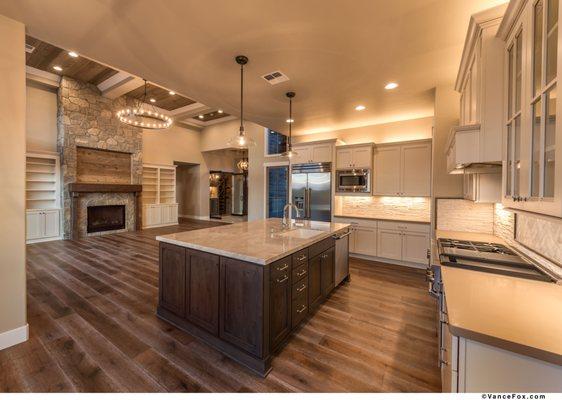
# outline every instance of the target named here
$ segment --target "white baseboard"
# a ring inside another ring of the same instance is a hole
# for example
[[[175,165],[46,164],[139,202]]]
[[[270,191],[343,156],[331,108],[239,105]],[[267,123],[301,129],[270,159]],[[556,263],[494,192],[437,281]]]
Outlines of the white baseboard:
[[[399,260],[389,259],[372,256],[353,253],[349,253],[349,257],[355,258],[372,261],[381,262],[388,264],[393,264],[403,266],[420,269],[425,269],[428,267],[424,264],[422,264],[405,261]]]
[[[148,229],[164,227],[177,225],[180,223],[176,222],[172,222],[174,223],[159,224],[155,225],[151,225],[143,226],[142,229]]]
[[[60,240],[64,239],[60,236],[56,236],[58,237],[53,237],[37,239],[30,239],[26,241],[26,244],[30,244],[44,242]]]
[[[27,341],[29,337],[29,329],[28,324],[20,327],[6,332],[0,333],[0,350],[2,350],[20,343]]]
[[[210,220],[210,218],[209,216],[191,215],[179,215],[179,217],[184,218],[192,219],[203,220]]]

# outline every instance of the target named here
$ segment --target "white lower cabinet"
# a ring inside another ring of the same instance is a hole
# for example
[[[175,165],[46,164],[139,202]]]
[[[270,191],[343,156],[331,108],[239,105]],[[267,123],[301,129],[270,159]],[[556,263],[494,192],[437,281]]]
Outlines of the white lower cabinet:
[[[335,217],[334,222],[348,223],[352,225],[352,233],[350,237],[349,251],[353,254],[361,256],[367,256],[399,261],[409,264],[425,264],[427,261],[427,253],[429,246],[429,236],[430,228],[429,224],[423,223],[398,222],[377,220],[357,219]]]
[[[160,226],[178,224],[178,204],[173,203],[171,204],[152,204],[144,205],[143,207],[142,224],[143,228],[156,227]]]
[[[26,239],[28,242],[32,242],[57,239],[60,238],[60,209],[46,209],[44,210],[30,210],[26,211]]]

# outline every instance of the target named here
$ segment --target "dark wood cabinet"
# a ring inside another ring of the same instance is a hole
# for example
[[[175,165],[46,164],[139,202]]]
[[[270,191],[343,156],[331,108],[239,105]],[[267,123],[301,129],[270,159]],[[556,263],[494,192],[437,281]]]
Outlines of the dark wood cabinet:
[[[159,299],[160,305],[178,316],[185,317],[186,283],[186,250],[185,248],[163,243],[160,246],[159,288]]]
[[[310,310],[314,310],[320,303],[322,299],[321,275],[322,267],[322,255],[320,254],[313,257],[309,259],[308,274],[308,306]]]
[[[221,257],[220,274],[220,312],[219,337],[260,358],[263,352],[264,320],[264,312],[263,308],[264,302],[264,289],[263,266],[229,258]]]
[[[280,344],[281,344],[289,333],[291,328],[291,288],[290,271],[288,270],[283,274],[278,276],[271,280],[270,289],[270,311],[269,315],[270,319],[270,341],[272,349],[276,348]]]
[[[186,317],[200,327],[216,335],[218,334],[219,318],[219,279],[220,257],[212,254],[191,250],[187,250],[186,255],[187,274],[186,285]]]
[[[321,286],[322,296],[327,297],[334,288],[335,277],[334,279],[335,267],[334,263],[335,261],[335,249],[332,247],[321,254]]]

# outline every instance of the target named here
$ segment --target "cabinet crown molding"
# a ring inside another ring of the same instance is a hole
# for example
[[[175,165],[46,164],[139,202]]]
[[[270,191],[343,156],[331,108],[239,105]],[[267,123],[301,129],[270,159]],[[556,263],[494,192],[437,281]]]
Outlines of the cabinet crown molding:
[[[514,24],[523,10],[527,0],[510,0],[509,4],[497,32],[496,36],[506,42],[513,28]]]

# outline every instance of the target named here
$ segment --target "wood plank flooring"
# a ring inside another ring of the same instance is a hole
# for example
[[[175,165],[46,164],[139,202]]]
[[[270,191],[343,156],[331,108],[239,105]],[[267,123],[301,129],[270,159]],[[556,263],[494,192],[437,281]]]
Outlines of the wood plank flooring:
[[[27,247],[28,313],[31,340],[0,352],[0,392],[249,392],[417,392],[440,391],[440,376],[437,366],[436,303],[427,293],[423,271],[351,259],[352,282],[339,288],[308,322],[291,338],[290,342],[273,361],[273,371],[263,380],[205,344],[156,317],[158,254],[155,235],[219,225],[212,222],[184,220],[177,226],[76,240],[34,244]]]

